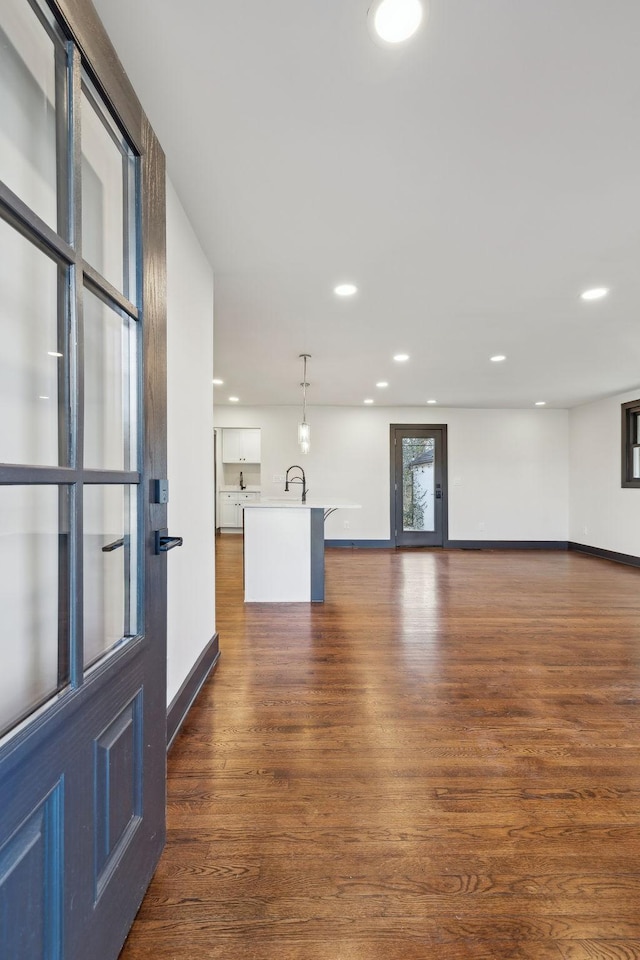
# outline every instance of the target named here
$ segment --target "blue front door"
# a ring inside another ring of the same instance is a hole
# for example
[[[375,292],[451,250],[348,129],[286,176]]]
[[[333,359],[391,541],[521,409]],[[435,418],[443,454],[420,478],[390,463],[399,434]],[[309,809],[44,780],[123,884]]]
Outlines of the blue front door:
[[[166,505],[155,502],[153,479],[166,476],[164,385],[164,161],[154,136],[116,62],[90,0],[3,0],[0,16],[0,818],[0,956],[6,960],[116,960],[164,843],[166,722],[166,557],[156,554],[154,531],[166,527]]]

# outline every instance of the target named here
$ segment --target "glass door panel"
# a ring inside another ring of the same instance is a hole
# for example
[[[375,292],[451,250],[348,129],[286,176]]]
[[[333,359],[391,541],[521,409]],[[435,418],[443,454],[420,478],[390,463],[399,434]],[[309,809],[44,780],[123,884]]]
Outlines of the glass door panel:
[[[64,317],[59,317],[59,290],[64,288],[66,272],[4,221],[0,220],[0,340],[1,344],[0,357],[0,462],[42,465],[67,465],[66,444],[59,444],[59,416],[61,432],[67,429],[67,415],[64,386],[59,392],[60,377],[64,378],[65,352]]]
[[[66,53],[60,40],[54,41],[55,30],[46,31],[29,4],[23,0],[3,0],[0,30],[0,162],[0,179],[54,230],[59,230],[59,220],[67,222],[65,203],[59,203],[58,193],[62,183],[58,172],[66,168]],[[61,224],[60,233],[66,233]]]
[[[0,677],[0,735],[54,694],[67,682],[66,669],[61,669],[61,662],[66,662],[68,645],[65,586],[68,576],[66,566],[68,531],[60,523],[59,494],[57,486],[16,486],[0,486],[0,603],[4,641]],[[68,490],[63,487],[63,501],[68,497]],[[69,515],[66,508],[61,515]]]
[[[110,307],[87,289],[84,301],[84,384],[85,390],[84,431],[84,467],[91,469],[136,470],[136,340],[137,324],[125,314]]]
[[[99,96],[86,78],[83,82],[82,109],[82,224],[83,258],[133,303],[136,297],[135,246],[135,158],[124,138],[101,106]]]
[[[84,571],[84,663],[87,668],[125,638],[137,633],[137,541],[136,506],[137,486],[95,485],[84,485],[83,565]]]
[[[431,532],[435,530],[435,445],[433,437],[421,438],[402,437],[402,531],[424,531]]]

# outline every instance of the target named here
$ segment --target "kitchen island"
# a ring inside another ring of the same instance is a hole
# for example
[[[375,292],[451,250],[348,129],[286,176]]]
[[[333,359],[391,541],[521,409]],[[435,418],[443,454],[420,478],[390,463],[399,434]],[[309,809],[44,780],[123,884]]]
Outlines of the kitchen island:
[[[337,509],[358,508],[357,504],[347,503],[280,499],[246,503],[244,511],[244,602],[324,602],[324,520],[327,515]]]

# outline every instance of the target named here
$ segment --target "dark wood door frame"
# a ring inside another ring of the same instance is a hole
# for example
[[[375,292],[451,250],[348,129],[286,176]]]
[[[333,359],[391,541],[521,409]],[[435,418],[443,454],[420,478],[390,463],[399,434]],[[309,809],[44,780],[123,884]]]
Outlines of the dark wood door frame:
[[[395,467],[396,431],[409,430],[422,430],[426,431],[437,430],[441,432],[442,441],[441,448],[441,469],[443,498],[442,507],[442,546],[447,547],[449,543],[448,522],[448,457],[447,424],[431,424],[413,423],[411,424],[390,424],[390,486],[389,490],[390,496],[390,541],[392,546],[397,546],[396,521],[396,493],[395,488],[396,478]]]

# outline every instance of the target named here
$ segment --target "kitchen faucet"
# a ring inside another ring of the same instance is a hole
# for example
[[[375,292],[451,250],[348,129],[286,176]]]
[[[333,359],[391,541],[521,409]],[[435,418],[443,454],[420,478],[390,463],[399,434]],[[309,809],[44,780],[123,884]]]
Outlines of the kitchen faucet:
[[[241,471],[240,470],[239,481],[239,486],[241,491],[245,489],[246,488],[246,484],[244,484],[243,476],[243,472]]]
[[[289,492],[289,483],[302,483],[302,503],[306,502],[307,489],[306,486],[306,479],[304,469],[298,465],[292,465],[287,469],[285,479],[285,492]],[[290,472],[295,469],[299,469],[301,476],[296,476],[290,479],[289,476]]]

